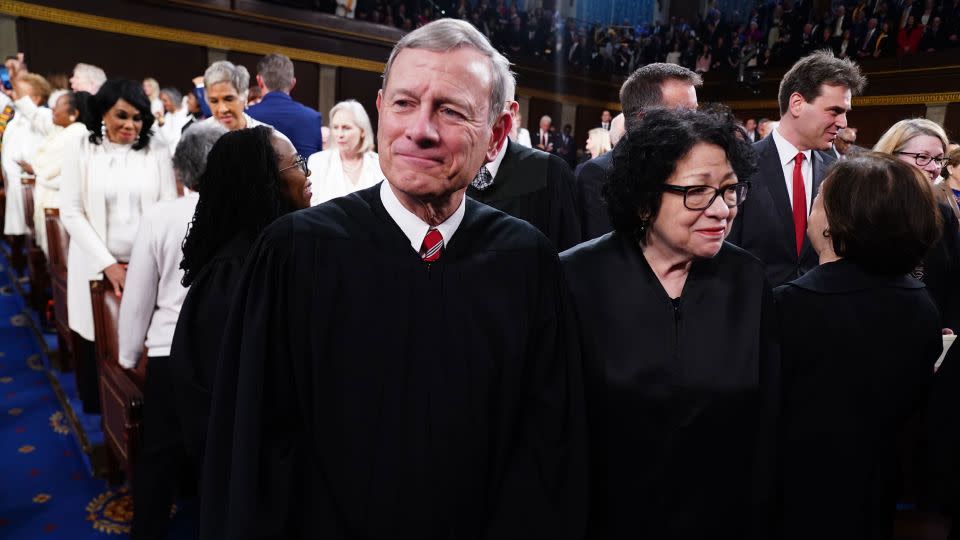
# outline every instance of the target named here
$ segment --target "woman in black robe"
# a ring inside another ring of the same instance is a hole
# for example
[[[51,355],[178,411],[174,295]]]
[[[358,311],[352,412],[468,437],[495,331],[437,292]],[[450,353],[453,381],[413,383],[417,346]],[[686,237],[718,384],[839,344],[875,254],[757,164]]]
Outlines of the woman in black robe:
[[[942,348],[939,315],[921,282],[909,275],[937,239],[940,227],[931,188],[911,166],[883,154],[869,153],[839,162],[824,181],[813,204],[807,231],[821,264],[805,276],[776,289],[782,344],[784,408],[782,413],[783,539],[833,538],[846,540],[891,539],[897,495],[897,440],[909,417],[920,409],[930,384],[933,366]]]
[[[647,538],[670,540],[772,538],[769,525],[779,361],[772,294],[761,263],[751,254],[723,241],[749,186],[737,179],[749,177],[755,167],[753,152],[730,114],[720,112],[655,110],[648,113],[614,150],[612,174],[604,192],[615,231],[562,253],[561,259],[578,316],[586,383],[592,488],[588,539]]]
[[[222,334],[236,284],[250,246],[262,230],[280,216],[297,209],[308,207],[311,195],[305,159],[299,156],[289,140],[279,136],[270,128],[262,126],[228,133],[219,140],[210,153],[206,170],[201,179],[200,196],[191,226],[183,245],[184,257],[181,267],[185,272],[183,282],[190,290],[181,309],[171,348],[171,361],[175,365],[178,393],[177,399],[188,455],[196,465],[202,464],[212,387],[218,361]]]

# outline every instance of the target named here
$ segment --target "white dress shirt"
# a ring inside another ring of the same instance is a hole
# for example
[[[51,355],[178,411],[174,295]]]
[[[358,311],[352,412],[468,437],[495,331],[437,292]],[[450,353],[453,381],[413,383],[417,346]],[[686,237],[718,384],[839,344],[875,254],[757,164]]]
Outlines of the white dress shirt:
[[[356,185],[352,182],[343,169],[343,164],[338,148],[333,148],[312,154],[308,159],[308,167],[311,172],[312,192],[311,205],[314,206],[335,198],[345,196],[355,191],[371,187],[384,179],[383,173],[380,168],[378,154],[371,151],[366,152],[362,157],[360,174]]]
[[[89,281],[99,279],[104,268],[123,260],[128,260],[142,213],[160,201],[176,198],[176,189],[170,156],[165,143],[152,138],[148,148],[134,151],[130,145],[118,145],[105,140],[100,144],[94,144],[83,138],[80,145],[65,157],[61,175],[61,219],[70,236],[68,259],[68,318],[70,328],[89,341],[93,341],[94,334]]]
[[[485,165],[487,169],[491,176],[491,179],[495,181],[497,173],[506,153],[508,145],[507,141],[505,140],[500,149],[497,155],[494,160],[486,164]]]
[[[385,179],[381,184],[380,193],[381,200],[387,213],[400,228],[408,238],[414,251],[419,253],[427,234],[431,228],[435,228],[441,233],[445,247],[447,246],[461,223],[465,214],[465,204],[466,196],[463,197],[459,206],[455,212],[442,223],[436,226],[432,227],[402,205],[390,185]]]
[[[184,273],[179,267],[183,257],[182,244],[199,199],[199,194],[189,191],[183,198],[157,203],[143,215],[131,256],[119,313],[119,363],[126,368],[135,368],[146,345],[150,357],[168,356],[180,310],[189,289],[180,284]]]
[[[799,150],[782,136],[779,132],[779,128],[774,128],[772,133],[781,163],[790,203],[792,208],[794,198],[793,187],[793,172],[795,165],[794,161]],[[803,152],[805,158],[801,167],[801,172],[803,177],[806,202],[806,211],[809,216],[811,209],[813,176],[812,151],[808,149]]]

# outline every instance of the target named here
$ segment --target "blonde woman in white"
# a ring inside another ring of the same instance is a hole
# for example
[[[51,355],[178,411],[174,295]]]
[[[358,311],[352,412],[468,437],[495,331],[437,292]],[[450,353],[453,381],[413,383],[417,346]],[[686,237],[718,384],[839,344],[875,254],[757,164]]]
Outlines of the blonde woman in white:
[[[346,100],[335,105],[330,112],[330,121],[332,148],[310,155],[308,161],[308,169],[312,172],[313,190],[311,205],[315,205],[374,185],[383,180],[383,174],[380,168],[378,156],[374,149],[374,139],[372,127],[368,116],[363,107],[356,100]]]
[[[68,260],[68,319],[73,335],[78,387],[85,412],[98,412],[100,403],[97,388],[97,373],[93,350],[94,330],[89,281],[105,276],[117,294],[121,294],[126,281],[126,269],[143,213],[159,201],[176,198],[176,188],[170,155],[165,143],[151,139],[151,128],[154,121],[149,102],[140,84],[127,80],[107,80],[93,99],[88,124],[91,134],[69,152],[64,161],[61,174],[61,219],[70,236]]]

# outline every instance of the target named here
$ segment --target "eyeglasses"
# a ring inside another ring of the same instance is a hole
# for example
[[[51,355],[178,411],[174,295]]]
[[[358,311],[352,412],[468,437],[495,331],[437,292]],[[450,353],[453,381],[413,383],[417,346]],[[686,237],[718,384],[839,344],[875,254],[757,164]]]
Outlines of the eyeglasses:
[[[707,209],[713,204],[717,197],[722,195],[724,203],[731,208],[741,205],[745,199],[750,187],[750,182],[739,182],[720,188],[705,185],[695,186],[677,186],[663,183],[660,187],[661,190],[684,195],[684,205],[687,209],[697,211]]]
[[[291,169],[298,166],[305,175],[309,175],[310,173],[307,164],[307,159],[302,156],[298,155],[296,159],[293,164],[286,167],[280,169],[279,172],[283,172],[287,170]]]
[[[900,155],[904,155],[913,156],[916,164],[922,167],[928,165],[932,160],[938,167],[942,167],[946,160],[945,156],[933,157],[923,153],[895,152]]]

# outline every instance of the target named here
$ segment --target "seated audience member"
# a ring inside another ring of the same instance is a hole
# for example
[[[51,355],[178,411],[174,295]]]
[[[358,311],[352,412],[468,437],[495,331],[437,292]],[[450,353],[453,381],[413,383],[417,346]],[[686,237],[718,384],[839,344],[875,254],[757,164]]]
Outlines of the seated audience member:
[[[203,76],[203,90],[204,98],[211,112],[211,117],[204,120],[207,124],[217,122],[230,131],[264,125],[247,114],[245,110],[249,84],[249,73],[243,65],[238,66],[228,61],[216,61],[208,67]]]
[[[248,250],[262,230],[278,217],[294,210],[308,207],[311,194],[305,160],[298,156],[292,144],[269,127],[261,126],[256,128],[240,130],[222,136],[210,152],[204,174],[200,178],[200,194],[190,227],[183,245],[183,286],[191,287],[182,305],[170,352],[174,384],[178,387],[177,406],[184,431],[187,455],[193,464],[202,465],[213,381],[218,359],[223,328]]]
[[[741,203],[748,197],[747,179],[755,169],[755,155],[732,116],[725,112],[656,109],[646,112],[613,151],[613,168],[603,192],[615,231],[560,254],[576,310],[584,366],[591,464],[590,527],[587,538],[655,538],[659,540],[681,540],[697,538],[775,538],[770,529],[774,483],[773,459],[779,382],[779,355],[772,293],[761,263],[748,253],[724,241]]]
[[[953,208],[955,201],[952,196],[936,188],[937,207],[942,219],[942,236],[922,262],[913,273],[925,284],[939,310],[945,333],[960,333],[960,287],[957,283],[957,278],[960,274],[960,223]],[[931,184],[939,177],[948,145],[948,140],[942,127],[928,119],[916,118],[897,122],[881,137],[874,147],[874,151],[890,154],[915,167]]]
[[[48,256],[45,215],[44,208],[60,208],[60,191],[62,167],[65,156],[71,148],[80,146],[83,139],[88,136],[88,130],[82,119],[88,110],[90,95],[85,92],[68,92],[59,97],[52,111],[52,122],[55,127],[54,131],[41,143],[31,163],[21,162],[23,169],[35,175],[36,180],[34,190],[34,213],[35,241]]]
[[[159,131],[171,150],[175,149],[179,142],[181,134],[185,126],[191,119],[191,115],[187,108],[183,104],[183,97],[177,89],[173,88],[165,88],[160,91],[160,97],[163,107],[163,113],[155,115],[159,127]]]
[[[783,389],[781,458],[783,514],[783,540],[819,538],[856,539],[891,538],[897,498],[897,436],[925,399],[936,360],[942,349],[939,315],[920,282],[910,275],[941,233],[932,190],[918,170],[885,154],[865,153],[837,163],[822,184],[808,221],[808,235],[821,265],[775,291],[780,319]]]
[[[96,94],[102,85],[107,79],[103,70],[96,66],[83,63],[79,63],[74,67],[73,76],[69,79],[70,89],[75,92],[86,92],[92,95]]]
[[[145,347],[149,358],[144,393],[144,424],[143,441],[136,467],[132,539],[166,538],[171,505],[181,472],[187,462],[182,427],[177,414],[175,397],[178,389],[174,381],[170,356],[171,344],[179,313],[188,289],[181,285],[183,274],[180,265],[183,258],[181,247],[198,200],[199,179],[204,171],[208,152],[226,129],[217,124],[198,126],[184,134],[173,157],[173,167],[176,178],[186,189],[184,197],[158,203],[144,213],[132,250],[119,316],[119,364],[128,369],[136,368]]]
[[[85,382],[78,383],[85,412],[99,411],[97,372],[93,348],[94,330],[89,281],[106,276],[118,296],[122,293],[126,279],[126,263],[130,257],[143,212],[158,202],[176,198],[176,187],[169,153],[165,143],[155,143],[150,133],[153,122],[149,101],[138,82],[116,79],[105,82],[91,101],[91,113],[87,119],[88,138],[81,140],[81,144],[68,149],[61,168],[61,219],[70,237],[68,260],[68,321],[73,334],[77,377]]]
[[[603,128],[594,128],[589,131],[585,149],[587,154],[587,159],[592,159],[600,156],[610,151],[612,148],[609,135],[610,131]]]
[[[306,157],[323,150],[321,129],[322,125],[322,114],[293,100],[290,94],[296,83],[294,72],[294,65],[290,58],[280,54],[270,54],[263,57],[257,64],[256,86],[263,94],[259,103],[249,106],[247,114],[261,122],[272,126],[290,138],[299,154]]]
[[[312,205],[316,205],[331,199],[347,195],[352,192],[370,187],[383,180],[383,174],[380,168],[378,155],[374,150],[375,140],[369,117],[361,104],[354,100],[347,100],[337,104],[331,109],[329,118],[333,145],[329,149],[309,155],[307,166],[314,176]]]
[[[205,460],[200,538],[450,539],[457,538],[583,540],[586,486],[584,420],[580,374],[555,248],[531,226],[463,195],[483,163],[492,160],[508,135],[511,117],[504,107],[509,63],[469,22],[442,18],[404,35],[388,58],[377,103],[379,111],[378,147],[384,183],[278,219],[264,231],[250,253],[234,296],[220,352]]]

